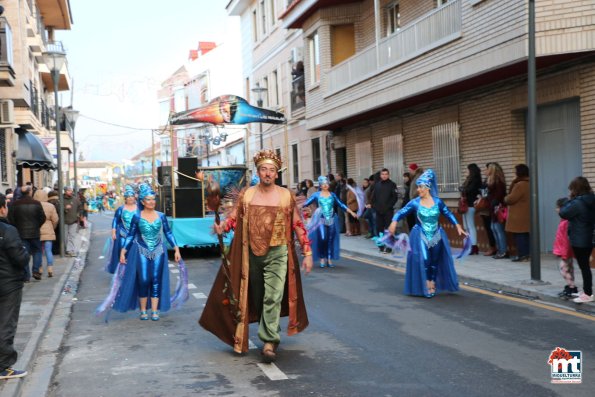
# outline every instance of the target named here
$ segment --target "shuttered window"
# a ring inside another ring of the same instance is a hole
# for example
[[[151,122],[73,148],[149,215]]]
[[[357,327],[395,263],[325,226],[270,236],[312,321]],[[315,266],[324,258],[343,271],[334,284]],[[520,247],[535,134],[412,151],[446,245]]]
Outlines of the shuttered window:
[[[7,183],[8,181],[7,156],[6,129],[0,129],[0,166],[1,182]]]
[[[432,127],[433,151],[435,162],[435,170],[438,187],[439,192],[457,192],[460,182],[460,166],[459,143],[459,124],[455,122]]]
[[[355,144],[355,154],[356,164],[357,178],[362,179],[367,177],[372,174],[372,154],[371,141],[366,141]]]
[[[383,166],[389,170],[392,181],[400,181],[404,171],[403,146],[403,141],[402,134],[397,134],[383,138]]]

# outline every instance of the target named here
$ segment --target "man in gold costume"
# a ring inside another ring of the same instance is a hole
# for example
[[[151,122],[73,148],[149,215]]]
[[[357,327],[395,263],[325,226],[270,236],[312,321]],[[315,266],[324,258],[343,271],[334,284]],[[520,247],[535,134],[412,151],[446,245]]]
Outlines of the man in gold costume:
[[[257,185],[242,191],[232,212],[221,225],[215,225],[218,235],[235,229],[234,236],[229,253],[229,265],[223,264],[217,276],[199,322],[206,329],[234,348],[239,353],[248,352],[248,331],[250,322],[259,322],[258,336],[265,343],[262,352],[264,362],[273,362],[276,358],[277,347],[280,341],[280,317],[289,316],[287,333],[291,336],[305,329],[309,323],[303,298],[298,257],[295,249],[294,235],[300,243],[303,255],[302,268],[308,274],[312,267],[312,253],[306,231],[293,195],[289,190],[276,185],[275,181],[282,166],[282,161],[272,150],[262,150],[253,157],[260,181]]]

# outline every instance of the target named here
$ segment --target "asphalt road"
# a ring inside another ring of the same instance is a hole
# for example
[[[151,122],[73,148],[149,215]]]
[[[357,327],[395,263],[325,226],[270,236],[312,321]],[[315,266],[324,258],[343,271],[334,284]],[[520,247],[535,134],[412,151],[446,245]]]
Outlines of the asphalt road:
[[[107,216],[93,215],[94,228],[89,255],[49,395],[54,396],[300,396],[547,396],[559,395],[592,396],[595,389],[595,318],[576,316],[567,311],[468,289],[452,294],[439,295],[432,299],[403,296],[403,274],[393,269],[346,259],[339,261],[335,269],[316,269],[302,280],[311,326],[298,336],[283,338],[276,365],[260,364],[260,346],[255,325],[251,326],[250,338],[254,345],[248,354],[238,355],[216,338],[198,326],[197,321],[219,265],[218,258],[205,252],[183,251],[192,286],[190,299],[182,309],[164,313],[160,322],[138,321],[138,313],[112,313],[108,324],[92,313],[107,293],[111,277],[103,271],[104,259],[99,259],[111,222]],[[582,351],[582,384],[552,384],[548,357],[557,346]]]

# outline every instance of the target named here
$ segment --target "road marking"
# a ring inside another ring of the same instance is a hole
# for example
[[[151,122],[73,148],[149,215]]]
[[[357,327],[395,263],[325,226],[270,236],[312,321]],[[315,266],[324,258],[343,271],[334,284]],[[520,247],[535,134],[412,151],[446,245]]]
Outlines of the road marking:
[[[102,255],[103,256],[99,256],[98,259],[102,259],[106,258]]]
[[[554,306],[551,304],[542,303],[506,295],[484,290],[480,288],[466,285],[460,285],[460,288],[469,291],[507,300],[540,308],[588,320],[595,321],[595,317],[593,316],[577,312],[571,309],[562,308]],[[344,257],[352,260],[357,261],[404,274],[406,269],[398,268],[393,266],[380,264],[371,260],[345,255],[341,255]]]
[[[285,380],[289,379],[275,364],[271,363],[272,364],[257,363],[258,367],[266,374],[269,379],[273,381],[280,380]]]
[[[249,340],[249,349],[257,349],[257,346],[251,341],[253,340]]]
[[[197,289],[196,285],[192,284],[194,283],[189,283],[188,285],[188,289]]]
[[[197,299],[206,299],[207,297],[204,293],[200,293],[201,292],[197,293],[193,293],[192,295]]]
[[[179,269],[170,269],[170,272],[174,274],[178,274],[179,273]]]
[[[168,267],[171,268],[175,267],[176,266],[172,263],[168,263]]]

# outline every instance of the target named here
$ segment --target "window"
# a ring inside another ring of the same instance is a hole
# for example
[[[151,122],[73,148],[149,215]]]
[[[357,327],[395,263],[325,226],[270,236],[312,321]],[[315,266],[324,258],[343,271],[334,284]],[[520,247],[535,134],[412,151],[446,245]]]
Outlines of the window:
[[[262,105],[265,107],[269,107],[270,102],[269,98],[270,98],[271,93],[269,89],[269,82],[268,77],[264,77],[262,86],[264,90],[264,93],[263,98],[265,101],[266,102]]]
[[[0,172],[1,182],[8,183],[7,155],[6,133],[6,129],[0,129]]]
[[[331,26],[331,62],[333,66],[338,64],[351,57],[355,54],[355,28],[353,24],[345,24],[341,25],[335,25]]]
[[[315,138],[311,140],[312,144],[312,152],[313,170],[312,174],[316,177],[321,175],[322,171],[321,166],[321,159],[320,140],[319,138]]]
[[[252,27],[253,41],[256,43],[258,40],[258,32],[257,15],[257,11],[255,8],[252,13]]]
[[[397,184],[401,179],[402,174],[404,173],[403,166],[404,162],[403,155],[403,145],[402,134],[397,134],[383,138],[383,164],[385,168],[387,168]]]
[[[357,178],[362,179],[367,177],[372,174],[372,152],[371,141],[366,141],[355,144],[355,154]]]
[[[399,2],[390,4],[386,9],[387,23],[387,36],[392,34],[399,30],[401,26],[400,17],[400,13]]]
[[[269,2],[270,19],[270,23],[271,27],[275,25],[276,21],[275,6],[275,1],[277,0],[268,0]]]
[[[271,104],[274,106],[281,106],[279,88],[278,75],[278,71],[276,70],[272,72],[271,81],[271,85],[270,89],[271,93]]]
[[[11,28],[7,21],[3,18],[0,22],[0,62],[8,64],[11,68],[13,65],[13,40]]]
[[[267,29],[267,20],[266,13],[265,0],[261,0],[260,3],[260,14],[262,25],[261,23],[262,32],[262,36],[266,35]]]
[[[321,67],[320,62],[320,50],[319,35],[317,31],[309,38],[309,48],[310,62],[311,84],[315,84],[320,82]]]
[[[436,0],[436,7],[440,7],[444,5],[450,1],[448,0]]]
[[[295,184],[299,183],[299,163],[298,144],[297,143],[291,145],[292,157],[292,171],[293,183]]]
[[[433,151],[435,162],[435,168],[438,187],[439,192],[457,192],[460,181],[459,133],[459,124],[456,122],[434,126],[432,129]]]

